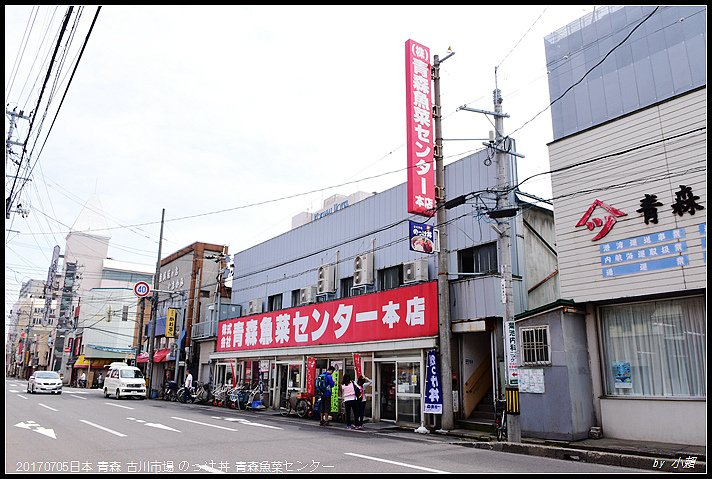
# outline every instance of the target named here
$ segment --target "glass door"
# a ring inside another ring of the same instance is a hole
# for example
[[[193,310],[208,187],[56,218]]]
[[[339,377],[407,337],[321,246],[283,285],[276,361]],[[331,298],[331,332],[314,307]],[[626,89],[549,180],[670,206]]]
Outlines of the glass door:
[[[379,362],[379,373],[378,384],[380,392],[380,419],[387,420],[396,421],[396,362]]]
[[[396,379],[397,385],[397,421],[406,423],[419,424],[421,416],[421,398],[420,375],[420,362],[405,362],[397,361],[397,375]]]

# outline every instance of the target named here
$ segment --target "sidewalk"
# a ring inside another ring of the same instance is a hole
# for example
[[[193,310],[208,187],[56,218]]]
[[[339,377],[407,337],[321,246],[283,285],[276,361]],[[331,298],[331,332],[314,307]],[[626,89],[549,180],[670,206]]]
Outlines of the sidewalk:
[[[569,460],[667,472],[706,473],[706,446],[696,446],[667,443],[625,440],[609,438],[591,439],[576,441],[554,441],[522,437],[522,443],[498,442],[491,434],[467,429],[455,429],[442,434],[449,436],[471,439],[474,447],[497,451]]]
[[[601,464],[662,472],[695,473],[706,473],[706,447],[656,442],[636,441],[608,438],[588,439],[577,441],[555,441],[523,437],[521,443],[497,442],[495,436],[491,433],[468,429],[456,429],[445,432],[437,431],[426,434],[416,433],[413,427],[400,427],[388,422],[371,423],[367,422],[364,426],[364,431],[384,432],[393,431],[412,433],[414,437],[425,437],[437,435],[468,440],[458,445],[495,451],[545,457],[556,459]]]
[[[412,434],[414,439],[437,435],[467,440],[467,442],[457,442],[461,446],[556,459],[601,464],[660,472],[695,473],[706,474],[706,446],[697,446],[668,443],[626,440],[610,438],[588,439],[576,441],[556,441],[522,437],[522,443],[498,442],[493,434],[486,432],[469,429],[455,429],[448,431],[437,431],[426,434],[417,433],[413,427],[398,426],[390,422],[379,422],[373,423],[367,421],[361,433],[376,432],[382,433],[395,432]],[[343,428],[343,423],[333,422],[329,428],[336,427]]]

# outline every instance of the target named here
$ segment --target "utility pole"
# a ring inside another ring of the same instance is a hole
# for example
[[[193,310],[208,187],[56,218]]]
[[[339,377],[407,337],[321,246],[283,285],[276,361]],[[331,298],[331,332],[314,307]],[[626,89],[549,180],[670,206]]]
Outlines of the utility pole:
[[[501,266],[503,295],[503,335],[505,358],[505,376],[504,380],[509,386],[509,363],[506,358],[510,348],[510,343],[508,335],[508,327],[514,319],[511,254],[511,213],[507,213],[506,216],[496,218],[498,229],[498,247]],[[508,212],[510,208],[509,198],[511,189],[509,182],[509,149],[504,145],[502,103],[501,91],[496,87],[493,94],[495,117],[495,156],[497,167],[498,210]],[[508,440],[517,443],[521,443],[521,428],[518,415],[512,414],[508,418]]]
[[[501,380],[505,390],[509,383],[509,366],[508,355],[510,351],[510,344],[508,326],[513,326],[514,318],[514,310],[512,277],[511,218],[516,215],[516,208],[510,204],[509,198],[513,190],[510,185],[509,173],[510,169],[509,157],[513,156],[524,158],[524,156],[510,150],[509,145],[505,145],[506,138],[503,134],[503,119],[510,116],[502,112],[502,100],[501,92],[496,85],[493,92],[494,112],[462,106],[458,109],[494,116],[495,120],[495,131],[493,136],[490,132],[490,141],[483,144],[494,151],[497,168],[497,203],[495,209],[488,212],[489,217],[496,220],[497,225],[495,229],[498,234],[497,242],[499,263],[500,264],[503,313],[502,334],[503,332],[505,371]],[[521,442],[521,428],[518,415],[510,414],[508,418],[508,440],[512,442]]]
[[[146,298],[142,297],[140,300],[140,315],[138,335],[138,342],[136,352],[136,362],[138,362],[138,359],[142,351],[143,330],[144,324],[145,302]]]
[[[162,215],[159,239],[158,256],[154,280],[153,303],[151,313],[149,348],[149,353],[148,382],[148,397],[151,398],[151,386],[153,381],[154,351],[155,333],[157,317],[158,301],[158,295],[161,257],[163,232],[165,213],[165,207],[162,210]]]
[[[181,307],[180,312],[181,316],[179,333],[177,338],[175,342],[176,350],[176,361],[174,373],[174,378],[175,382],[179,383],[179,370],[180,358],[181,352],[179,347],[180,345],[180,336],[182,333],[185,326],[186,307],[187,291],[183,290],[185,291],[181,291]],[[187,367],[187,361],[186,364]]]
[[[439,339],[442,400],[441,429],[446,431],[454,428],[454,416],[452,384],[451,343],[452,334],[451,329],[448,273],[448,257],[446,223],[444,161],[443,163],[440,93],[440,78],[439,74],[440,64],[455,53],[451,52],[440,61],[438,54],[434,56],[432,71],[434,94],[433,110],[435,142],[434,155],[436,166],[436,216],[440,241],[440,246],[437,252],[438,274],[438,283]]]

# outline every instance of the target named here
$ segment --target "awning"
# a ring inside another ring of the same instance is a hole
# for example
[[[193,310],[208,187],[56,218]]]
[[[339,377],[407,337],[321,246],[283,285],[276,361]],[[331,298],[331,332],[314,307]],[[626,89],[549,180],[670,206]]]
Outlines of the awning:
[[[88,359],[83,355],[80,355],[76,361],[73,366],[73,368],[81,369],[82,368],[88,368],[90,363]]]
[[[116,360],[109,358],[98,358],[96,359],[92,358],[91,361],[91,368],[101,369],[105,367],[107,367]]]
[[[148,363],[149,357],[149,353],[147,352],[143,352],[138,356],[137,363]]]
[[[155,352],[153,359],[154,362],[162,362],[166,360],[166,358],[170,352],[170,348],[164,348],[166,349],[161,349]]]

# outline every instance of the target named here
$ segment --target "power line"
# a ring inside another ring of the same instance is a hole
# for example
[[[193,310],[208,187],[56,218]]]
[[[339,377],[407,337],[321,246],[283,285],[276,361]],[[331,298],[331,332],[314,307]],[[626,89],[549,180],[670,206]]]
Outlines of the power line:
[[[534,22],[533,22],[529,28],[516,43],[512,48],[499,63],[495,68],[496,71],[506,59],[516,48],[537,22],[541,18],[548,8],[548,6],[544,8],[544,9]]]
[[[550,108],[551,106],[562,98],[570,91],[584,80],[593,70],[604,62],[608,57],[612,53],[630,38],[630,36],[654,14],[657,12],[660,7],[658,6],[627,34],[625,38],[605,54],[603,58],[586,72],[582,77],[568,88],[558,97],[549,103],[549,105],[508,135],[511,136],[515,133],[520,130],[533,121],[540,115]]]

